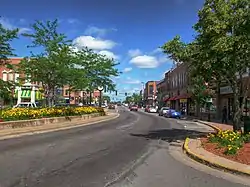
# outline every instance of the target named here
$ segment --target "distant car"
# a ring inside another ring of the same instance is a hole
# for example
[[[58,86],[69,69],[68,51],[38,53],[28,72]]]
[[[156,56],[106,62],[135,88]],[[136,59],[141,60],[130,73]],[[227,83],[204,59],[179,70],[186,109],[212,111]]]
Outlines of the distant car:
[[[157,113],[157,109],[154,107],[149,107],[148,112],[151,113]]]
[[[159,111],[159,116],[163,116],[171,109],[168,107],[162,107]]]
[[[133,105],[130,107],[130,111],[138,111],[138,106],[137,105]]]
[[[182,119],[181,118],[181,113],[175,110],[171,109],[164,115],[164,116],[168,118]]]
[[[115,105],[111,104],[113,105],[109,105],[108,108],[109,109],[115,109]]]

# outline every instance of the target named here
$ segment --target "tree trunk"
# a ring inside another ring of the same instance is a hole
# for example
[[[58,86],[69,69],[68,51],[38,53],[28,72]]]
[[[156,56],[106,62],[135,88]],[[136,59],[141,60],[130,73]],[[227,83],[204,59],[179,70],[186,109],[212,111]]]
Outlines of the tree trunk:
[[[240,94],[239,89],[237,84],[237,80],[235,80],[233,86],[234,86],[233,91],[234,89],[234,105],[233,122],[233,130],[236,131],[237,131],[241,129],[241,115],[242,113],[241,109],[240,104],[239,98],[240,100]]]
[[[216,119],[220,120],[221,118],[221,110],[222,112],[220,97],[220,83],[217,83],[216,88],[217,89],[216,92]]]
[[[201,116],[200,113],[201,115],[200,108],[200,102],[197,101],[196,104],[196,114],[195,114],[200,120]]]

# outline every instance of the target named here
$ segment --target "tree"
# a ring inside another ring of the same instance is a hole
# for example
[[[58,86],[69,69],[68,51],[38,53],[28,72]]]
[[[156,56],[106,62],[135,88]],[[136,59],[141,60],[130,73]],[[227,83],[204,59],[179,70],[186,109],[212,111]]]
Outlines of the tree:
[[[197,61],[193,65],[200,69],[207,70],[210,72],[214,71],[221,80],[225,80],[232,89],[234,98],[234,116],[233,118],[234,130],[240,129],[240,119],[242,114],[242,110],[240,106],[240,98],[243,97],[243,101],[245,100],[249,88],[247,86],[246,90],[243,90],[243,76],[249,66],[250,68],[250,36],[249,32],[250,22],[249,23],[250,16],[249,9],[250,1],[246,0],[206,0],[204,6],[199,12],[199,19],[194,28],[198,34],[197,35],[197,41],[200,46],[202,53],[206,54],[206,61]]]
[[[107,96],[105,95],[101,98],[105,101],[106,99],[107,103],[110,103],[111,99],[110,100],[110,96]]]
[[[138,104],[142,102],[142,96],[140,94],[134,93],[132,94],[133,102],[134,102]]]
[[[131,96],[127,96],[125,99],[125,103],[129,103],[133,102],[133,97]]]
[[[249,31],[250,25],[250,12],[249,8],[250,2],[249,0],[206,0],[203,7],[199,12],[199,20],[194,26],[196,33],[195,40],[189,44],[185,44],[180,41],[180,37],[176,37],[162,47],[165,53],[170,54],[169,56],[174,60],[178,62],[185,61],[190,64],[190,73],[191,77],[201,77],[207,82],[213,83],[215,82],[218,87],[221,81],[226,81],[228,85],[232,87],[234,98],[234,115],[233,120],[234,126],[234,130],[240,129],[240,121],[242,110],[240,107],[240,98],[243,97],[243,101],[245,100],[248,90],[248,86],[246,90],[244,90],[242,85],[243,75],[248,67],[250,67],[250,35]]]
[[[77,60],[76,65],[84,72],[85,76],[84,76],[86,87],[89,91],[93,91],[99,86],[104,86],[106,91],[115,91],[115,85],[112,79],[114,77],[119,75],[120,73],[117,68],[114,68],[120,63],[116,63],[113,59],[108,58],[105,56],[95,53],[94,51],[87,48],[84,48],[76,52]],[[79,84],[78,86],[75,87],[79,87]]]
[[[24,79],[30,79],[31,82],[38,82],[42,83],[45,93],[47,100],[48,106],[53,106],[55,99],[55,91],[57,87],[61,87],[69,81],[68,77],[75,74],[72,73],[72,66],[75,59],[71,57],[71,50],[69,45],[68,45],[70,41],[66,39],[65,35],[61,33],[58,33],[58,20],[44,22],[36,21],[32,26],[34,33],[32,34],[23,34],[24,36],[32,39],[32,45],[28,47],[38,47],[43,49],[44,51],[39,54],[35,54],[31,52],[31,57],[27,57],[23,59],[19,65],[18,70],[21,72],[25,72],[26,76]]]
[[[4,28],[4,27],[0,22],[0,66],[4,67],[11,68],[11,64],[10,66],[8,57],[11,56],[15,56],[13,52],[14,49],[11,47],[10,42],[14,39],[19,38],[17,37],[18,31],[18,29],[11,30]],[[0,80],[0,97],[4,99],[9,99],[10,97],[11,91],[14,87],[15,86],[14,82],[9,82],[11,81],[6,82],[1,79]]]

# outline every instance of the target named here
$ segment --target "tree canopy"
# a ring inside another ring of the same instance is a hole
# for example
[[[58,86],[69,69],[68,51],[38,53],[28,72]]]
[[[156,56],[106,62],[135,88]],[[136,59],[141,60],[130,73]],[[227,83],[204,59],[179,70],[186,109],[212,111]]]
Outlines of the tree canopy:
[[[8,58],[10,56],[15,56],[14,51],[14,50],[11,46],[10,42],[14,39],[18,38],[17,33],[18,35],[18,29],[11,30],[6,28],[0,23],[0,66],[2,67],[11,68]],[[0,80],[0,97],[6,99],[10,98],[11,90],[13,87],[14,86],[14,82],[10,82],[4,81],[1,79]]]
[[[33,32],[32,34],[23,34],[23,36],[30,38],[32,42],[29,48],[38,47],[43,51],[35,55],[31,50],[31,56],[23,59],[18,68],[19,72],[25,72],[26,75],[25,80],[28,76],[31,82],[40,82],[43,86],[48,105],[53,106],[55,99],[55,90],[65,85],[69,85],[69,91],[82,90],[87,90],[92,91],[99,86],[102,86],[110,90],[115,90],[115,85],[110,77],[114,76],[118,76],[119,73],[115,66],[119,64],[112,59],[110,59],[105,56],[98,54],[88,48],[78,49],[71,45],[71,40],[68,40],[66,35],[58,32],[58,20],[48,21],[44,22],[40,21],[36,21],[32,26]]]
[[[163,51],[172,59],[177,62],[182,62],[189,63],[189,73],[191,80],[192,88],[198,88],[201,82],[218,83],[223,81],[232,88],[234,97],[234,129],[238,129],[240,125],[240,119],[242,112],[239,101],[241,97],[245,98],[248,91],[248,87],[244,90],[242,89],[243,75],[250,66],[250,8],[249,10],[250,0],[205,0],[205,2],[198,14],[198,21],[193,27],[196,33],[193,41],[189,43],[182,42],[180,36],[176,36],[171,40],[165,43],[162,47]],[[192,91],[196,96],[201,95],[201,90]]]

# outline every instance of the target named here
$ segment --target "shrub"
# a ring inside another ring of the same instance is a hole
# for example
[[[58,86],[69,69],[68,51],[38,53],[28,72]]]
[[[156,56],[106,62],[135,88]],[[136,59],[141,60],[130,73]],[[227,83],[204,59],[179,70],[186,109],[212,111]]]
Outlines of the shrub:
[[[214,134],[209,134],[208,136],[208,140],[213,143],[218,143],[220,147],[225,147],[226,149],[224,153],[227,154],[236,154],[239,149],[242,148],[243,145],[250,140],[250,136],[241,134],[241,132],[236,132],[228,130],[224,131],[219,131],[218,133]]]
[[[37,119],[47,117],[52,117],[71,116],[78,116],[86,114],[99,113],[102,115],[106,114],[105,113],[103,109],[98,107],[55,107],[53,108],[14,108],[2,111],[2,119],[5,121],[25,120],[32,119]]]

